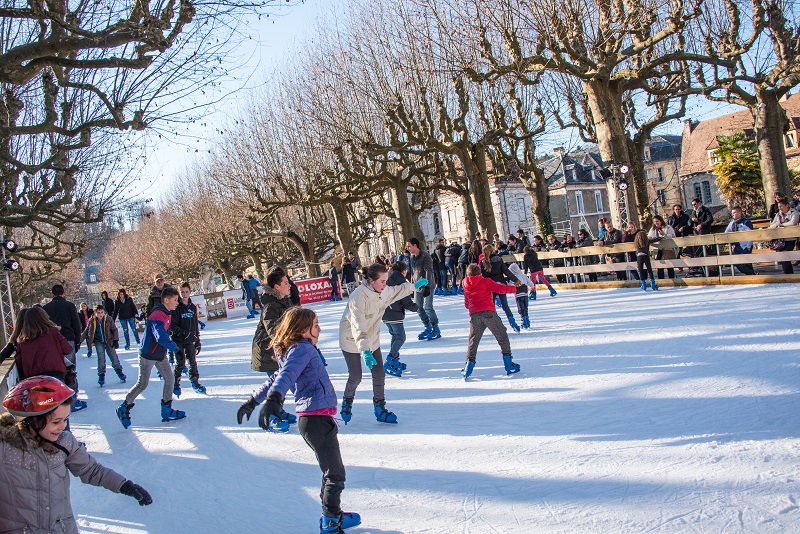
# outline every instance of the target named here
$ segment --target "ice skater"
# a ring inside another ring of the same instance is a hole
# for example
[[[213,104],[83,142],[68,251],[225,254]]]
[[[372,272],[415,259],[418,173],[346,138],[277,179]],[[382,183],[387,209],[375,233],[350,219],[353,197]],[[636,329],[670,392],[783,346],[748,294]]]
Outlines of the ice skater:
[[[95,460],[81,443],[66,428],[75,392],[59,380],[48,376],[36,376],[21,381],[6,394],[2,404],[10,413],[0,414],[0,480],[0,532],[60,532],[78,534],[78,526],[71,505],[69,472],[84,483],[100,487],[135,498],[141,506],[152,504],[152,498],[146,490]]]
[[[93,314],[80,338],[81,344],[85,339],[89,353],[94,346],[97,356],[98,385],[102,388],[105,384],[106,362],[106,354],[111,361],[112,367],[121,382],[125,383],[127,378],[115,349],[119,349],[119,332],[113,319],[107,315],[104,305],[97,305]]]
[[[178,347],[175,342],[171,340],[168,333],[171,325],[171,312],[177,308],[178,302],[178,292],[174,287],[170,286],[164,288],[160,296],[160,302],[154,305],[153,310],[147,318],[145,332],[139,352],[139,375],[136,383],[128,393],[122,404],[116,410],[116,414],[126,429],[131,425],[130,410],[134,405],[135,398],[147,389],[153,366],[162,374],[164,383],[161,404],[161,412],[162,422],[172,421],[185,418],[185,412],[173,409],[172,404],[174,381],[171,367],[167,357],[167,351],[177,351]]]
[[[346,424],[351,420],[353,399],[357,388],[362,379],[362,359],[372,375],[374,413],[378,422],[397,423],[397,416],[385,408],[385,374],[380,349],[380,322],[386,308],[395,301],[409,295],[426,286],[429,280],[420,277],[413,285],[408,282],[387,288],[388,272],[384,264],[374,264],[363,270],[363,283],[357,287],[349,298],[340,322],[339,343],[347,365],[349,374],[344,393],[341,415]]]
[[[489,328],[499,344],[502,352],[504,365],[507,375],[520,372],[520,366],[512,361],[511,349],[507,331],[496,311],[492,293],[501,295],[515,293],[517,288],[513,285],[501,284],[489,278],[482,276],[480,267],[476,264],[470,264],[467,268],[466,277],[462,283],[464,291],[464,303],[470,314],[470,329],[465,366],[462,372],[465,381],[472,373],[475,365],[478,346],[485,329]]]
[[[536,300],[536,285],[540,280],[548,288],[551,296],[556,296],[557,292],[551,285],[548,279],[543,272],[543,266],[538,258],[537,249],[533,246],[527,246],[524,248],[523,265],[523,272],[528,275],[532,283],[530,295],[530,300]]]
[[[188,362],[188,371],[192,388],[198,393],[205,394],[207,389],[199,381],[200,376],[197,361],[197,356],[201,349],[200,332],[197,309],[191,298],[191,285],[185,281],[180,287],[180,297],[176,308],[171,314],[170,337],[179,348],[175,353],[174,381],[173,394],[179,397],[182,392],[180,385],[180,380]]]
[[[649,239],[647,233],[643,230],[639,230],[634,237],[635,252],[637,259],[637,267],[642,290],[646,291],[647,288],[646,281],[648,274],[650,279],[650,286],[654,291],[659,289],[656,283],[651,264],[649,245]]]
[[[294,390],[299,432],[309,447],[314,451],[323,474],[321,491],[322,515],[320,519],[320,534],[339,533],[345,529],[359,525],[361,521],[359,514],[341,511],[340,497],[345,485],[346,474],[341,455],[338,439],[338,426],[334,418],[337,411],[337,397],[319,350],[316,346],[321,330],[315,313],[309,309],[294,307],[285,313],[275,331],[273,344],[279,368],[237,411],[237,422],[241,424],[245,416],[249,419],[255,407],[266,399],[259,417],[259,425],[266,430],[281,420],[286,392],[290,389]]]
[[[485,245],[482,250],[483,256],[480,261],[480,271],[483,276],[501,284],[509,280],[514,281],[519,280],[510,271],[495,247],[491,245]],[[520,327],[516,322],[507,301],[506,292],[500,292],[497,297],[507,317],[509,324],[514,331],[520,333]]]
[[[415,312],[419,309],[410,294],[388,305],[383,315],[383,322],[387,325],[391,338],[390,351],[384,364],[384,369],[386,373],[394,376],[401,377],[403,372],[406,368],[406,364],[399,362],[399,352],[406,339],[406,335],[404,326],[405,310]],[[387,283],[388,288],[406,283],[407,265],[403,262],[398,261],[393,264]],[[452,291],[455,293],[455,286]]]

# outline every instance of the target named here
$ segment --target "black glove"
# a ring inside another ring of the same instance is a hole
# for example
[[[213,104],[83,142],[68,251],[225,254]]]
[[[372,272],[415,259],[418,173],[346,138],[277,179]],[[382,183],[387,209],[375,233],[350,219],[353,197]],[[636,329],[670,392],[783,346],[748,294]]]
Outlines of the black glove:
[[[269,430],[270,420],[271,416],[275,416],[279,421],[281,418],[283,400],[280,394],[276,392],[274,392],[269,395],[265,404],[261,410],[259,418],[259,426],[265,430]]]
[[[76,355],[78,353],[81,345],[80,342],[76,341],[74,343],[75,351]]]
[[[430,294],[430,287],[426,285],[421,290],[421,291],[423,298],[427,298]]]
[[[117,349],[119,349],[119,342],[118,340],[114,340],[112,343],[112,348]]]
[[[145,489],[129,480],[126,480],[120,489],[121,494],[135,498],[139,503],[141,507],[152,503],[152,499],[149,493]]]
[[[195,344],[196,354],[199,354],[202,346],[200,341],[198,340],[193,344]]]
[[[248,401],[241,405],[237,411],[237,420],[238,424],[242,424],[243,419],[246,414],[248,422],[251,415],[255,408],[258,404],[252,396]]]

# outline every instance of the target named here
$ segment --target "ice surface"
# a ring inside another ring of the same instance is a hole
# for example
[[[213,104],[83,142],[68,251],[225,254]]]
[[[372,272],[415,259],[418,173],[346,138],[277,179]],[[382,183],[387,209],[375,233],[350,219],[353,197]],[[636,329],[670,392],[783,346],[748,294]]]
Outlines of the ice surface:
[[[422,326],[416,314],[406,316],[408,339],[400,357],[409,367],[403,378],[387,377],[387,407],[398,415],[399,425],[378,424],[372,415],[370,377],[366,373],[355,398],[352,423],[340,426],[339,438],[348,476],[342,507],[362,514],[363,524],[349,533],[622,532],[800,532],[800,461],[800,350],[798,297],[792,284],[728,286],[663,289],[656,293],[634,289],[560,291],[556,298],[543,295],[530,305],[532,330],[510,334],[514,360],[522,365],[522,373],[505,377],[498,345],[486,331],[471,382],[460,379],[469,327],[462,296],[435,298],[443,338],[429,343],[415,340]],[[257,321],[239,319],[210,323],[202,333],[201,376],[209,394],[201,396],[187,387],[173,406],[187,412],[186,420],[161,424],[158,407],[162,384],[155,376],[132,410],[132,428],[125,431],[113,413],[137,375],[134,351],[120,351],[130,383],[94,386],[95,360],[79,357],[79,373],[90,408],[72,415],[72,429],[97,459],[150,490],[155,504],[141,508],[131,499],[73,481],[73,507],[83,532],[218,533],[312,533],[318,529],[320,470],[294,425],[288,436],[262,432],[254,418],[238,427],[234,412],[265,376],[250,370],[250,343]],[[320,346],[329,363],[328,371],[341,398],[347,371],[337,343],[337,328],[345,302],[316,304],[322,327]],[[382,346],[387,353],[389,336],[383,327]]]

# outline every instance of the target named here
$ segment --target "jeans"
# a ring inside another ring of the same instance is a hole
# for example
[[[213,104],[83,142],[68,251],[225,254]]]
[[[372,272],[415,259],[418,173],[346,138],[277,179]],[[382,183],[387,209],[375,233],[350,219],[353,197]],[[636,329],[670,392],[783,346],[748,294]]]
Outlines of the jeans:
[[[252,305],[252,303],[251,299],[245,298],[246,308],[247,306],[248,311],[248,315],[254,315],[255,311]]]
[[[406,340],[406,335],[404,325],[401,321],[400,323],[386,323],[391,337],[390,351],[387,357],[399,357],[399,352],[401,348]]]
[[[446,267],[450,274],[451,278],[451,285],[454,290],[457,286],[456,285],[456,275],[454,267],[455,266],[451,263],[446,263]]]
[[[338,426],[332,416],[300,416],[298,423],[298,430],[306,443],[314,452],[323,475],[320,496],[322,507],[322,515],[329,517],[337,517],[341,511],[340,504],[340,496],[345,486],[346,474],[341,455],[338,439]]]
[[[156,367],[161,374],[164,382],[163,388],[162,399],[165,402],[170,402],[173,397],[174,379],[171,367],[167,358],[157,361],[144,358],[139,356],[139,375],[136,383],[126,396],[125,400],[127,404],[133,404],[135,400],[148,386],[153,367]]]
[[[418,314],[424,325],[430,324],[434,327],[438,325],[438,318],[433,308],[433,291],[431,291],[427,297],[423,297],[423,292],[415,291],[415,301],[418,307]]]
[[[735,266],[737,270],[743,274],[748,275],[754,275],[755,273],[754,269],[752,264],[746,263],[748,264],[736,264]],[[739,243],[735,243],[733,249],[733,255],[750,254],[753,249],[745,249],[741,247]]]
[[[128,329],[130,328],[133,333],[137,346],[140,342],[138,332],[136,329],[135,318],[132,317],[127,319],[119,319],[121,325],[123,329],[124,336],[126,349],[130,346],[130,341]]]
[[[441,269],[438,271],[439,281],[439,287],[444,290],[448,290],[448,269]],[[453,277],[453,287],[455,287],[455,280]]]
[[[500,300],[501,306],[507,317],[514,316],[508,304],[507,294],[493,294],[493,298],[497,298]]]
[[[119,361],[118,357],[114,348],[103,343],[98,342],[93,344],[97,355],[98,367],[98,376],[103,377],[105,376],[106,368],[106,353],[111,360],[112,366],[118,375],[123,374],[122,366]]]

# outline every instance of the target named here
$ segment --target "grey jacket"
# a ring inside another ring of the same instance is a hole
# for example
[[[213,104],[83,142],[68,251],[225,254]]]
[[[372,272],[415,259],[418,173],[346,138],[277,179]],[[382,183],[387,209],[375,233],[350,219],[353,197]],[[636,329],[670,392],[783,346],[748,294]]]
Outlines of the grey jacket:
[[[411,255],[410,261],[410,265],[412,276],[412,282],[415,282],[422,278],[424,278],[430,281],[434,280],[433,260],[427,251],[420,249],[418,256]]]
[[[18,429],[12,416],[7,413],[0,416],[0,497],[0,533],[31,534],[56,533],[78,534],[78,528],[72,512],[70,498],[70,472],[84,483],[103,487],[117,493],[125,481],[124,477],[98,463],[74,437],[69,431],[63,432],[55,444],[46,442],[40,446],[32,439]]]

